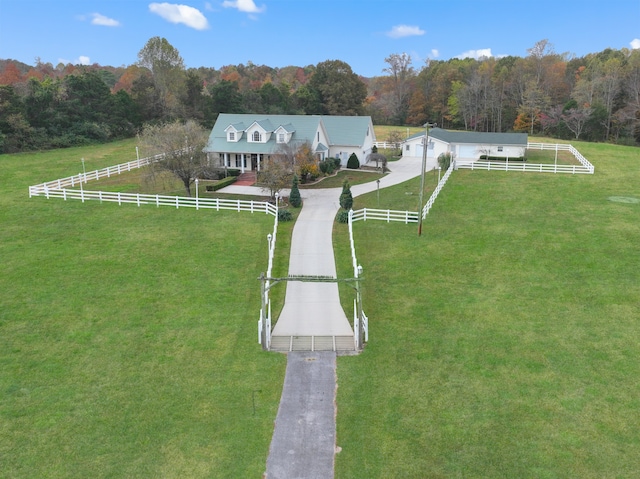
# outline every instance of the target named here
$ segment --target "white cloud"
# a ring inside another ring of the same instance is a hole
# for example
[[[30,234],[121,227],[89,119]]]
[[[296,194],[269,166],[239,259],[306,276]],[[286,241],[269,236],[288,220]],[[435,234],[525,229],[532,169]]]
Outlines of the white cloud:
[[[72,61],[63,58],[59,58],[58,61],[59,64],[68,65],[68,64],[75,65],[90,65],[91,63],[90,57],[86,56],[79,56],[78,58]]]
[[[91,14],[92,19],[91,22],[94,25],[104,26],[111,27],[115,27],[120,26],[120,22],[114,19],[110,18],[98,13]]]
[[[420,36],[425,34],[425,31],[416,26],[402,25],[395,25],[390,31],[385,34],[392,38],[399,38],[411,36]]]
[[[431,58],[438,58],[440,55],[439,51],[436,49],[432,49],[431,52]]]
[[[632,49],[640,49],[640,39],[637,39],[637,38],[633,40],[630,43]]]
[[[209,23],[205,16],[197,9],[186,5],[165,3],[151,3],[149,6],[149,10],[172,23],[179,24],[183,24],[191,28],[198,30],[204,30],[209,28]]]
[[[256,6],[254,0],[223,0],[222,6],[226,8],[235,8],[241,12],[253,14],[257,13],[261,13],[266,10],[266,6],[264,5],[260,7]]]
[[[463,59],[466,58],[472,58],[477,59],[493,57],[493,55],[490,48],[486,48],[488,49],[470,50],[468,51],[456,56],[455,58]]]

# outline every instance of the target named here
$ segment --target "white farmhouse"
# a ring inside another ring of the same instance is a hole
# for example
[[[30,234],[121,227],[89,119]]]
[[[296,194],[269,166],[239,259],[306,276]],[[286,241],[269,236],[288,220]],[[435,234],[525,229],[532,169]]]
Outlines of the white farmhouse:
[[[451,131],[438,128],[429,129],[427,159],[437,159],[440,154],[449,153],[457,160],[478,160],[482,156],[495,157],[509,159],[522,159],[525,155],[529,136],[525,133],[491,133],[483,132]],[[407,138],[402,145],[402,151],[403,157],[408,158],[423,159],[423,145],[425,137],[424,131]]]
[[[362,164],[367,159],[376,140],[372,122],[370,116],[276,115],[244,114],[223,114],[217,118],[204,151],[208,154],[211,165],[241,169],[242,174],[246,171],[260,171],[262,162],[285,144],[293,146],[308,142],[320,162],[328,157],[339,158],[345,167],[349,156],[354,152]]]

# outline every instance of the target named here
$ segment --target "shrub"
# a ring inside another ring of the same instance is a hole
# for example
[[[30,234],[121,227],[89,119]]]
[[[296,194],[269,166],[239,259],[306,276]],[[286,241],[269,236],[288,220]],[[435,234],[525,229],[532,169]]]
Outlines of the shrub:
[[[347,168],[352,169],[359,169],[360,165],[360,163],[356,154],[352,153],[349,158],[347,164]]]
[[[341,209],[337,214],[336,218],[336,222],[345,224],[348,223],[349,215],[349,211],[347,210]]]
[[[376,145],[375,144],[372,148],[372,153],[378,153],[378,149]]]
[[[232,184],[237,180],[237,177],[230,176],[228,177],[220,180],[216,183],[212,185],[207,185],[206,187],[206,191],[216,191]]]
[[[346,179],[343,184],[343,189],[339,199],[340,205],[343,209],[347,210],[347,211],[351,209],[353,205],[353,197],[350,188],[349,182]]]
[[[287,209],[278,209],[278,221],[286,222],[294,220],[293,219],[293,214]]]
[[[328,161],[333,163],[334,167],[334,170],[339,170],[341,167],[341,160],[338,158],[329,158]]]
[[[438,162],[439,167],[443,170],[448,170],[452,160],[452,154],[450,153],[443,153],[438,156],[437,162],[438,160]]]
[[[507,161],[507,159],[510,161],[527,161],[526,157],[509,157],[491,156],[484,154],[480,156],[479,160],[496,161]]]
[[[292,186],[289,198],[290,205],[298,209],[302,205],[302,201],[299,190],[298,185],[298,179],[297,175],[294,175],[293,180]]]

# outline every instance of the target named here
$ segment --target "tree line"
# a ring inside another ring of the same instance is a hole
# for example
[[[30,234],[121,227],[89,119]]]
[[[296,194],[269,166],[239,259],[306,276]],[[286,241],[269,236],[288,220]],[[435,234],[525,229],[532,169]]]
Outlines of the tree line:
[[[640,50],[610,49],[580,57],[555,52],[548,40],[538,41],[523,57],[435,60],[414,67],[411,56],[404,53],[388,55],[381,76],[364,78],[354,73],[348,64],[339,60],[328,60],[313,66],[276,68],[251,63],[225,66],[219,69],[204,67],[187,69],[178,51],[165,38],[153,37],[140,50],[136,64],[125,67],[54,65],[37,61],[35,68],[12,60],[0,60],[0,152],[7,152],[72,146],[135,136],[147,124],[194,120],[207,129],[212,127],[219,113],[370,115],[375,124],[418,126],[430,121],[444,128],[494,132],[521,131],[560,138],[640,144]]]

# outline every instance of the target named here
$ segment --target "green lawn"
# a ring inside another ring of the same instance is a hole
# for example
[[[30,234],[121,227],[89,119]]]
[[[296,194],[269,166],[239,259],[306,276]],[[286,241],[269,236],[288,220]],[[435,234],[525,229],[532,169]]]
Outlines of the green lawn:
[[[376,222],[356,223],[356,250],[364,271],[364,308],[370,319],[370,342],[360,356],[339,358],[337,478],[566,478],[633,478],[640,469],[640,340],[640,249],[640,204],[613,202],[609,197],[639,197],[640,149],[598,144],[573,143],[596,167],[596,175],[566,175],[455,171],[417,236],[417,226]],[[264,469],[284,377],[285,356],[262,352],[257,342],[260,272],[267,268],[266,234],[272,230],[273,218],[257,214],[203,211],[28,198],[28,185],[81,172],[83,156],[88,171],[135,158],[135,142],[129,141],[95,147],[1,156],[0,235],[0,478],[260,477]],[[380,208],[417,210],[419,179],[380,191]],[[292,223],[280,223],[275,275],[286,275]],[[335,225],[339,276],[351,277],[346,225]],[[355,199],[354,208],[379,206],[375,192]],[[426,199],[437,183],[437,173],[426,175]],[[274,288],[274,296],[281,304],[285,288]],[[350,315],[352,296],[342,298]]]
[[[595,175],[564,175],[468,171],[454,172],[424,224],[423,236],[417,237],[417,226],[368,221],[355,226],[357,256],[364,268],[364,309],[370,319],[370,342],[360,356],[338,358],[338,445],[343,449],[337,457],[336,478],[634,478],[640,469],[640,320],[640,203],[610,202],[612,196],[640,198],[640,149],[599,144],[573,143],[595,166]],[[340,224],[336,228],[337,257],[341,275],[350,277],[346,228]],[[381,191],[381,202],[391,207],[417,185],[417,180]],[[360,205],[376,206],[375,192],[356,200]]]
[[[1,156],[0,255],[2,262],[0,288],[0,478],[260,477],[264,470],[283,382],[286,357],[263,353],[257,342],[257,323],[260,304],[258,275],[267,267],[267,235],[273,228],[273,218],[268,215],[183,209],[126,206],[28,197],[28,185],[77,173],[84,155],[88,170],[135,159],[132,141],[98,147]],[[286,248],[292,224],[282,224],[279,236]],[[283,249],[275,267],[286,268],[287,249]]]

